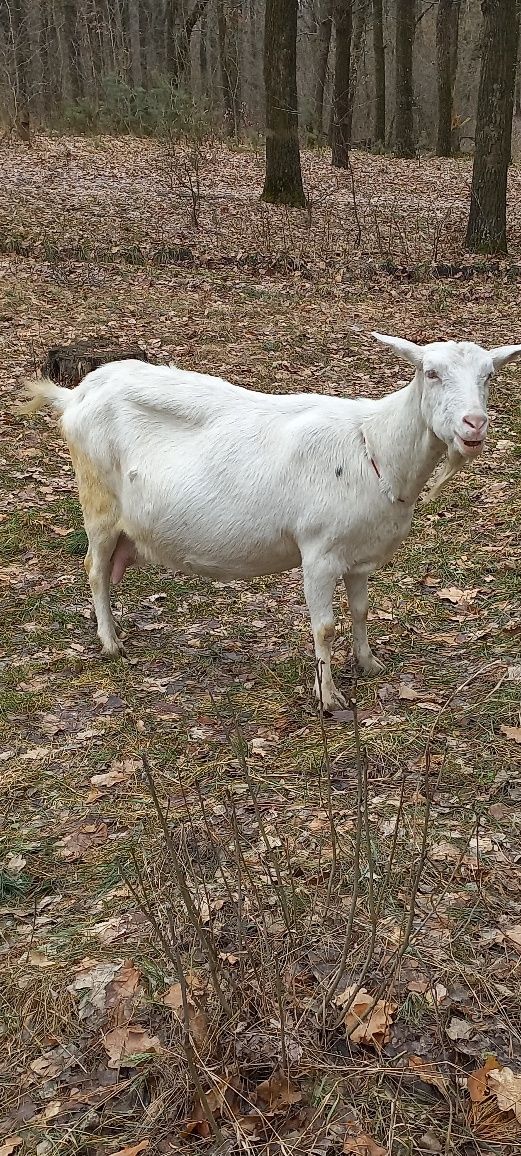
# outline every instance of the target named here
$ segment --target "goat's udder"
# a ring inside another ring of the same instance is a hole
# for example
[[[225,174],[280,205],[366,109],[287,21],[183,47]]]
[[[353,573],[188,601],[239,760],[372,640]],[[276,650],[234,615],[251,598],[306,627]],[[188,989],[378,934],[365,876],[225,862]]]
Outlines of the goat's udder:
[[[122,579],[127,568],[137,562],[137,553],[136,548],[132,540],[123,532],[121,532],[115,549],[112,555],[111,562],[111,580],[114,585],[118,584]]]

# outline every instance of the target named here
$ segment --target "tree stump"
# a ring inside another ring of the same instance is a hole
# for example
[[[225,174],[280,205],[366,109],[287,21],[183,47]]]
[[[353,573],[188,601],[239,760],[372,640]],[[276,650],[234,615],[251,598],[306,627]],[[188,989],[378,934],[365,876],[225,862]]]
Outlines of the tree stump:
[[[69,345],[50,348],[46,359],[41,368],[43,374],[61,385],[73,388],[90,372],[105,364],[126,359],[135,359],[145,362],[149,361],[147,353],[137,344],[122,346],[103,339],[95,338],[81,340]]]

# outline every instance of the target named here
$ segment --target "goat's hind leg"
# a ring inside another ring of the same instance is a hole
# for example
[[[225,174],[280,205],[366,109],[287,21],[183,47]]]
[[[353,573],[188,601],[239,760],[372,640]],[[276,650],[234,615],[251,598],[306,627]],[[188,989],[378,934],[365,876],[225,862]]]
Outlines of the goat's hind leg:
[[[90,460],[78,451],[71,448],[71,455],[78,483],[79,495],[89,544],[84,563],[90,585],[97,624],[97,633],[104,653],[109,656],[118,656],[125,651],[119,639],[110,601],[110,579],[113,554],[116,548],[120,532],[119,522],[120,510],[115,498],[107,490]]]
[[[118,636],[118,626],[113,615],[110,600],[110,578],[112,563],[112,556],[117,543],[119,532],[116,524],[112,531],[105,525],[88,523],[85,518],[87,532],[89,539],[89,547],[84,563],[87,573],[91,590],[95,615],[97,623],[97,631],[104,655],[116,657],[124,653],[124,648]]]

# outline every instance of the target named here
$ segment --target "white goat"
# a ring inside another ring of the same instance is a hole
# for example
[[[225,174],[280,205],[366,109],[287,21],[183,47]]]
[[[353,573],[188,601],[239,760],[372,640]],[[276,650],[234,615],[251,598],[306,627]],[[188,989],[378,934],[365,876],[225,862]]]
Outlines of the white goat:
[[[521,344],[486,350],[470,342],[435,342],[424,346],[375,332],[375,337],[415,366],[411,384],[381,399],[346,399],[312,394],[278,395],[250,391],[214,377],[129,360],[102,366],[71,391],[44,380],[31,383],[25,413],[50,405],[58,411],[75,470],[89,544],[85,559],[103,652],[113,656],[122,651],[110,605],[110,578],[119,582],[130,562],[155,562],[168,570],[203,575],[223,581],[279,573],[301,565],[317,660],[315,691],[328,711],[345,704],[332,679],[330,659],[334,634],[333,595],[340,577],[345,582],[352,619],[354,656],[361,669],[372,674],[382,669],[367,640],[367,575],[389,560],[409,531],[416,499],[445,453],[448,460],[432,492],[482,449],[486,435],[488,383],[494,371],[521,353]]]

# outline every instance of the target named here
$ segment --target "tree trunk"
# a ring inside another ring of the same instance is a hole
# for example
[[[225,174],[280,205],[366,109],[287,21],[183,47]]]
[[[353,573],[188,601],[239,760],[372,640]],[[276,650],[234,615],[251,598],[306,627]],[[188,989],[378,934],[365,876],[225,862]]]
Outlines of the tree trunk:
[[[515,96],[515,114],[516,118],[521,117],[521,29],[518,38],[517,61],[516,73]]]
[[[127,0],[128,6],[128,24],[130,47],[131,75],[131,81],[133,89],[141,89],[143,80],[142,73],[141,46],[140,11],[139,0]]]
[[[208,95],[208,54],[207,49],[208,27],[208,18],[206,10],[201,17],[200,23],[199,46],[199,59],[200,81],[201,95],[206,98]]]
[[[506,224],[506,207],[507,177],[510,155],[518,32],[518,16],[516,0],[482,0],[483,27],[482,32],[482,54],[477,112],[475,146],[470,209],[466,240],[466,247],[472,251],[507,252]]]
[[[94,69],[94,62],[86,9],[79,8],[78,48],[81,74],[82,94],[88,102],[94,103],[96,96],[96,77]],[[73,52],[77,46],[71,45]]]
[[[170,76],[172,86],[177,87],[181,84],[187,73],[190,60],[190,42],[196,24],[200,20],[208,5],[209,0],[195,0],[188,16],[186,16],[169,49],[169,57],[171,61]],[[177,8],[177,0],[174,8]]]
[[[34,98],[34,106],[40,114],[44,112],[45,106],[45,80],[43,66],[42,6],[39,0],[33,1],[27,9],[29,47],[30,91]]]
[[[347,134],[350,146],[352,141],[352,127],[359,69],[365,42],[365,35],[367,12],[367,0],[357,0],[353,15],[353,24],[351,58],[350,65],[349,99],[347,128]]]
[[[145,50],[145,74],[146,80],[145,85],[147,89],[153,87],[159,70],[156,46],[158,40],[156,27],[158,14],[157,9],[156,0],[146,0],[146,3],[142,5],[142,10],[144,21],[144,29],[143,27]]]
[[[302,180],[299,148],[296,68],[297,0],[266,0],[265,17],[264,72],[266,103],[266,172],[262,199],[271,203],[304,206],[305,202]]]
[[[333,0],[321,0],[321,6],[319,10],[315,70],[315,81],[313,99],[313,127],[316,135],[319,140],[323,137],[323,117],[325,84],[332,29]]]
[[[373,0],[373,38],[375,99],[373,136],[375,145],[385,146],[386,122],[386,89],[385,66],[385,55],[383,29],[383,21],[382,0]]]
[[[413,121],[413,47],[415,28],[415,5],[412,0],[396,0],[396,39],[395,122],[395,152],[398,157],[411,158],[415,156],[415,147]]]
[[[457,69],[459,21],[461,0],[439,0],[436,27],[438,108],[437,156],[450,156],[452,152],[452,115],[454,87]]]
[[[31,144],[30,118],[30,49],[27,14],[23,0],[11,0],[10,11],[11,30],[15,71],[14,76],[14,121],[18,134],[26,143]]]
[[[237,139],[240,127],[240,86],[239,79],[238,10],[236,0],[218,0],[218,31],[220,66],[225,116],[225,129],[227,134]]]
[[[352,19],[352,0],[336,0],[334,11],[335,35],[335,62],[332,119],[332,165],[341,168],[347,168],[349,163],[350,135],[350,82]]]

